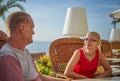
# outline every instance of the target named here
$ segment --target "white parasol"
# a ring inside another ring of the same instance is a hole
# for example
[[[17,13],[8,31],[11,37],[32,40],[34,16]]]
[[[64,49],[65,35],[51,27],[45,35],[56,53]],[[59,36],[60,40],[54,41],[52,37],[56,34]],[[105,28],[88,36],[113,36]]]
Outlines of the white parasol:
[[[116,18],[120,18],[120,9],[119,9],[117,10],[116,10],[110,13],[110,17]]]

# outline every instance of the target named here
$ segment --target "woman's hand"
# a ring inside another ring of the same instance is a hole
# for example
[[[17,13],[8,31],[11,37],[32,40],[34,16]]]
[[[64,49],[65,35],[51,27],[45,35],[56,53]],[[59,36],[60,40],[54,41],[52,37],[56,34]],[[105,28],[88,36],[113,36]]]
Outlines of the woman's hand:
[[[71,81],[73,79],[70,78],[68,78],[64,81]]]

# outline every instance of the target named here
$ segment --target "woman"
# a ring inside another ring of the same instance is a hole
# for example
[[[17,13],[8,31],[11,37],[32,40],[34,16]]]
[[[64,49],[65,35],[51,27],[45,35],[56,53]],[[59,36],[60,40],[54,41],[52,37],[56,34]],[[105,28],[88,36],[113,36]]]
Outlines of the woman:
[[[86,35],[85,39],[84,40],[84,44],[83,48],[78,49],[76,50],[68,63],[66,68],[64,74],[69,77],[75,79],[79,79],[94,78],[94,77],[99,78],[105,77],[110,75],[112,71],[112,70],[107,60],[106,60],[104,55],[99,48],[100,48],[100,35],[96,32],[88,32]],[[104,73],[94,76],[96,75],[94,75],[97,69],[99,63],[103,66],[104,70]]]

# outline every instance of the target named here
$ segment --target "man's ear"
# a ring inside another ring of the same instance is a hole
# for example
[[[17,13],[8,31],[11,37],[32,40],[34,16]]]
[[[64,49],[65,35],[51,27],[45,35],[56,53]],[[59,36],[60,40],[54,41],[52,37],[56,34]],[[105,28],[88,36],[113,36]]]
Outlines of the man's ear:
[[[19,27],[21,33],[23,33],[25,30],[24,24],[20,24]]]

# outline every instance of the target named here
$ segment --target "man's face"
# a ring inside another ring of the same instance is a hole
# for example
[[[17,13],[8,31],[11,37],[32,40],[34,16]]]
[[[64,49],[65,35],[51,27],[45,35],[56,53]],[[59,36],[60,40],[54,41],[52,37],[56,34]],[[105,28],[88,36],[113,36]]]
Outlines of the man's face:
[[[34,35],[34,29],[33,31],[34,25],[33,21],[30,17],[28,23],[26,23],[24,24],[24,28],[23,39],[26,44],[32,43],[33,42],[32,37],[33,33]]]

